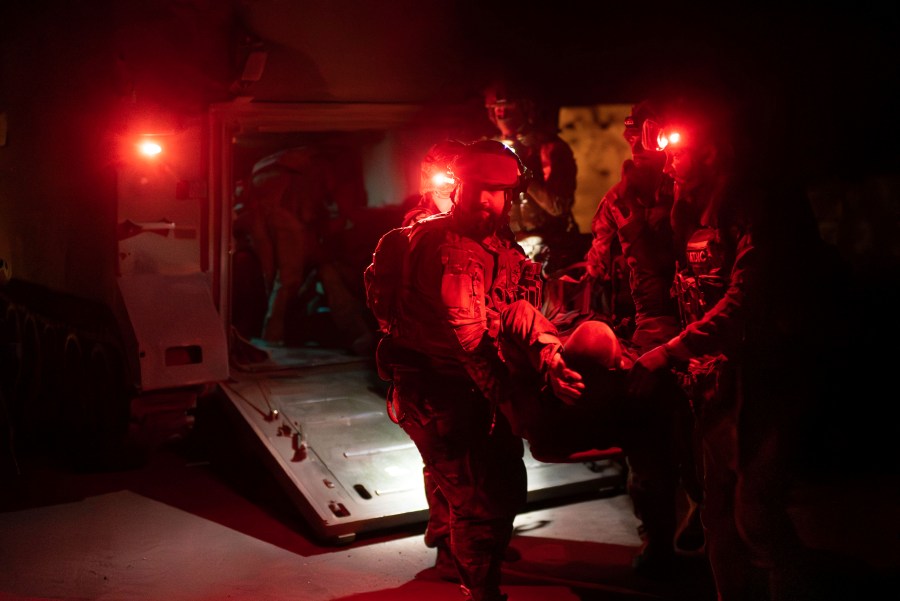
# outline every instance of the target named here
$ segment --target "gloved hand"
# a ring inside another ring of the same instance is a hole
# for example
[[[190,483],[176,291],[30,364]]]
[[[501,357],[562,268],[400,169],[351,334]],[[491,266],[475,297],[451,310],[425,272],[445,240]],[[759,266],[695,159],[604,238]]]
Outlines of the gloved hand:
[[[558,352],[551,358],[547,375],[547,379],[555,395],[565,404],[572,405],[579,399],[585,386],[579,373],[567,367],[561,353]]]
[[[628,374],[628,393],[640,397],[649,395],[658,383],[663,372],[669,369],[671,356],[664,345],[660,345],[638,357]]]

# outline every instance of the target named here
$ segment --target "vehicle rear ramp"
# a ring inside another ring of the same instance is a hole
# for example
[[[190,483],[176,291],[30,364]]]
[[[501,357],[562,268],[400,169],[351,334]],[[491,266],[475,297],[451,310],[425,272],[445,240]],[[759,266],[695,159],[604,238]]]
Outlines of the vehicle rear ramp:
[[[317,536],[330,545],[351,542],[359,534],[428,520],[420,454],[404,432],[388,418],[383,387],[369,363],[359,357],[317,349],[274,349],[270,349],[270,361],[233,370],[231,380],[223,384],[226,411],[246,436],[246,441],[262,458]],[[529,503],[598,491],[612,491],[624,487],[625,469],[618,456],[607,454],[572,463],[542,463],[533,458],[525,445]]]

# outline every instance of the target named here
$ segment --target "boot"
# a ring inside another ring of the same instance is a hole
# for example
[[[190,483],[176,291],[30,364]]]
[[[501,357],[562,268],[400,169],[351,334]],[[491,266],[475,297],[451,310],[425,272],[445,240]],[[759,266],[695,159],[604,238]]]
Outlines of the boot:
[[[655,543],[646,543],[632,561],[632,567],[639,576],[654,580],[669,580],[675,575],[675,553],[671,544]]]
[[[445,544],[436,544],[437,552],[434,568],[437,574],[442,580],[456,583],[460,583],[460,579],[456,564],[449,547]]]

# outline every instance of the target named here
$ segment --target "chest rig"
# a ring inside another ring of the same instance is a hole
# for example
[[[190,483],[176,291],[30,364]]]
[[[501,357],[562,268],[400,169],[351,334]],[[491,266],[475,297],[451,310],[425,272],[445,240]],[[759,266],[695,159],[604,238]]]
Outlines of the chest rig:
[[[687,265],[683,267],[679,265],[676,271],[672,292],[678,303],[682,327],[698,320],[724,296],[727,274],[723,273],[726,260],[726,248],[719,236],[718,230],[706,227],[695,230],[688,240],[686,247],[686,259]]]
[[[442,252],[443,270],[441,292],[445,304],[458,317],[464,319],[482,319],[493,337],[496,331],[499,326],[499,314],[508,305],[518,300],[525,300],[534,306],[540,308],[542,299],[541,265],[527,259],[516,249],[495,239],[485,243],[483,247],[475,245],[445,246]]]
[[[541,264],[524,258],[518,251],[502,244],[493,244],[488,246],[489,250],[494,254],[494,276],[485,295],[488,312],[493,319],[489,319],[489,329],[492,335],[496,335],[495,329],[499,327],[499,313],[507,306],[518,300],[525,300],[537,308],[541,308],[542,294]]]

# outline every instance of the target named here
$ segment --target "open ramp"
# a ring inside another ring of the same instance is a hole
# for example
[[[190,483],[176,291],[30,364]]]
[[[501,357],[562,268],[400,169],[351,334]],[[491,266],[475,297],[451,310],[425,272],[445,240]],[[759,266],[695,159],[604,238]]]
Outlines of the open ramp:
[[[383,392],[379,390],[372,369],[358,358],[332,356],[316,351],[312,356],[293,349],[290,356],[283,354],[273,366],[237,372],[228,383],[223,384],[228,412],[237,422],[304,517],[323,542],[336,544],[352,541],[358,533],[425,521],[428,513],[423,487],[421,458],[411,440],[387,416]],[[592,461],[552,464],[538,462],[526,451],[529,503],[594,491],[621,488],[624,484],[624,468],[616,458],[602,458]]]

